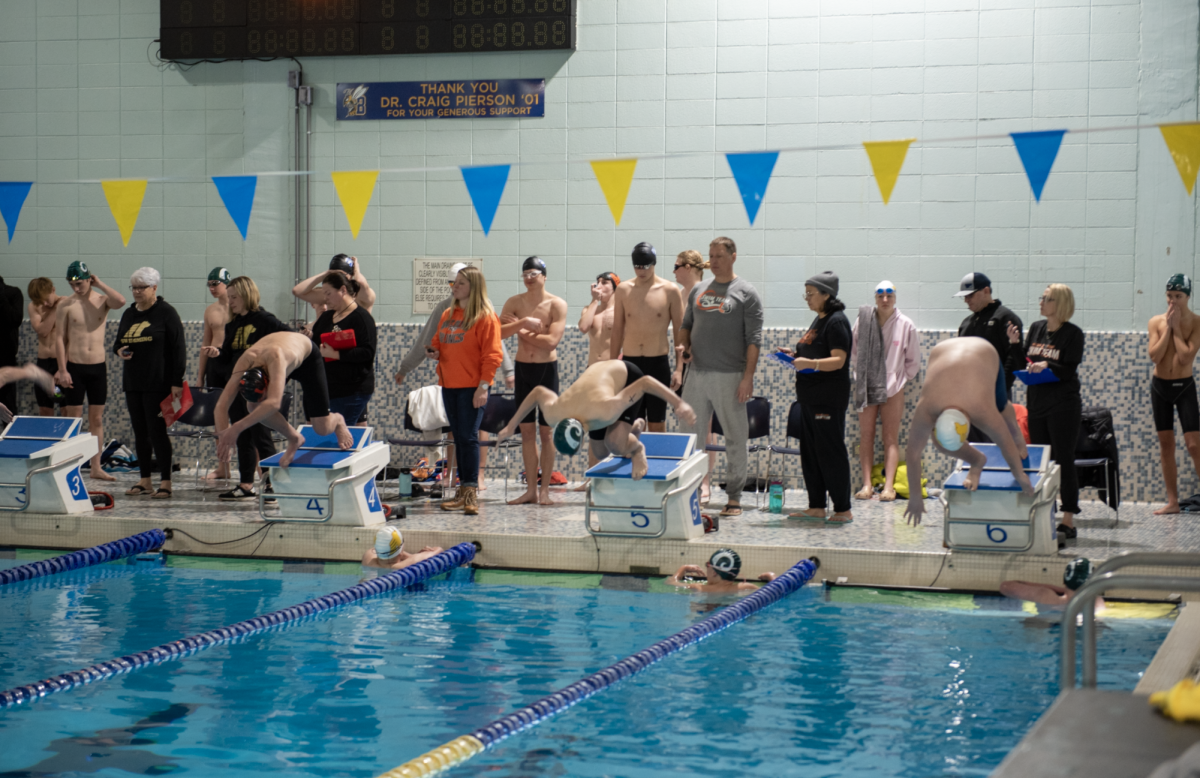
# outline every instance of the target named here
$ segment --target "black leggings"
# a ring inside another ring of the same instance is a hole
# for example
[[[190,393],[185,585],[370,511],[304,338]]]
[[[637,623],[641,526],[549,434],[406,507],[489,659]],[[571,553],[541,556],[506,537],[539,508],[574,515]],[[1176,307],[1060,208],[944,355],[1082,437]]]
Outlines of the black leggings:
[[[250,484],[255,483],[256,469],[260,460],[268,458],[276,453],[270,429],[261,424],[257,424],[241,432],[236,441],[238,457],[239,483]],[[240,393],[235,398],[229,410],[231,423],[236,423],[250,414],[245,400]]]
[[[1078,476],[1074,462],[1078,437],[1080,432],[1082,411],[1081,398],[1076,397],[1071,402],[1056,406],[1054,414],[1036,417],[1029,415],[1028,422],[1031,443],[1039,445],[1050,444],[1052,459],[1059,464],[1061,472],[1060,498],[1062,511],[1076,514],[1080,513]]]
[[[135,437],[135,445],[141,478],[148,479],[152,474],[151,464],[153,459],[157,462],[162,481],[170,481],[172,477],[172,465],[173,451],[165,422],[162,417],[160,403],[170,393],[156,392],[125,392],[127,405]]]
[[[801,435],[800,439],[801,466],[809,501],[809,509],[823,509],[826,505],[826,494],[832,499],[834,512],[845,512],[851,510],[851,472],[845,440],[846,406],[815,406],[801,403]]]

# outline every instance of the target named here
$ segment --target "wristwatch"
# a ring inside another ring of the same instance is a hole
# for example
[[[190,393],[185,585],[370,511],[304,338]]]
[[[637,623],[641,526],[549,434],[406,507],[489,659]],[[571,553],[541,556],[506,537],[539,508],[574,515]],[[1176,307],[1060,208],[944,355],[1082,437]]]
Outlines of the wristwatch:
[[[478,388],[488,388],[490,385],[485,381],[481,381]]]

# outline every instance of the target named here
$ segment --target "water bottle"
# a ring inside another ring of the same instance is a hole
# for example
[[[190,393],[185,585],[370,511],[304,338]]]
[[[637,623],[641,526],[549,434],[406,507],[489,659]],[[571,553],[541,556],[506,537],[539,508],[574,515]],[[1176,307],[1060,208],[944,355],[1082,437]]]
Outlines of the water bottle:
[[[783,506],[783,484],[778,481],[772,481],[769,486],[769,512],[774,513],[781,513]]]
[[[412,477],[410,468],[400,468],[398,481],[399,485],[399,493],[401,498],[412,498]]]

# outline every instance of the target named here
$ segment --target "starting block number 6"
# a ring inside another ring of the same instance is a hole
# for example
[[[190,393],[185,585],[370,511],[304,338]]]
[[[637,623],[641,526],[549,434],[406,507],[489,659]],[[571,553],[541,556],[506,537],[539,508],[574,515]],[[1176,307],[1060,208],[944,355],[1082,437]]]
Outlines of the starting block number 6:
[[[1008,536],[1006,530],[999,526],[994,526],[989,524],[985,525],[988,538],[993,542],[998,544],[1007,542]]]

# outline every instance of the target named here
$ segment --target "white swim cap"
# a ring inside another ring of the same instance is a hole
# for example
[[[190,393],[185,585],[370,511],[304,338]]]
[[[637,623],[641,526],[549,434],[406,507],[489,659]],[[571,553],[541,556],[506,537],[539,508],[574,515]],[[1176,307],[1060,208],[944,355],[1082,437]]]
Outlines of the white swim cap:
[[[970,420],[963,412],[956,409],[951,408],[944,411],[937,419],[935,426],[935,436],[939,444],[948,451],[957,451],[966,442],[970,426]]]
[[[889,280],[883,280],[875,287],[875,294],[888,293],[895,293],[895,286],[893,282]]]
[[[390,526],[386,526],[378,530],[375,543],[375,549],[379,558],[384,560],[396,558],[401,552],[403,547],[403,540],[401,532],[397,528]]]

